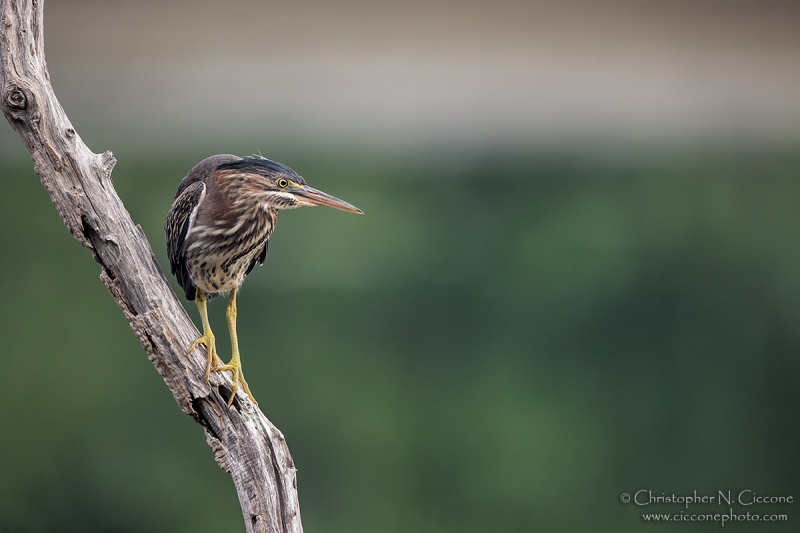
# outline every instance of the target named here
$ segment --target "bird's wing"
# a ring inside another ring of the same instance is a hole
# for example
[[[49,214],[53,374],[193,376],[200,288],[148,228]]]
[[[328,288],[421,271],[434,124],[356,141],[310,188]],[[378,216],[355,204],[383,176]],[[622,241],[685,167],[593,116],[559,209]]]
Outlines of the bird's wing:
[[[267,239],[264,244],[264,246],[258,257],[250,264],[247,270],[245,275],[249,274],[257,264],[264,266],[263,265],[266,259],[268,252],[268,246],[269,240]]]
[[[194,222],[194,217],[201,201],[205,194],[206,187],[203,181],[196,181],[183,189],[176,198],[167,216],[165,227],[168,255],[172,272],[176,277],[180,285],[186,293],[187,299],[193,300],[195,296],[195,287],[191,280],[188,270],[185,263],[184,244],[186,237]]]

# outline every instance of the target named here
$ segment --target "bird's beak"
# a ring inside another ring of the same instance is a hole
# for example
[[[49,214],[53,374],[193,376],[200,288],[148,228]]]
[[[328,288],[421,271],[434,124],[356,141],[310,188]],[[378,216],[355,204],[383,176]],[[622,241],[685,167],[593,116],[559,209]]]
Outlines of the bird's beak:
[[[309,206],[315,206],[317,205],[330,207],[347,212],[357,214],[363,214],[363,211],[352,205],[344,201],[318,190],[308,186],[303,186],[303,188],[298,190],[292,191],[302,205]]]

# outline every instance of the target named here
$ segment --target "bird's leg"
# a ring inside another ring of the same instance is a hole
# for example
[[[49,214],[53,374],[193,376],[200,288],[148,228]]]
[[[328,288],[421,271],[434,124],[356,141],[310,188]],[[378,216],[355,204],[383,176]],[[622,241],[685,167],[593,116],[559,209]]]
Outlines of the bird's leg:
[[[233,385],[231,397],[229,398],[228,405],[231,405],[238,389],[238,384],[241,383],[244,391],[255,405],[259,405],[251,393],[243,375],[238,345],[238,339],[236,331],[236,324],[237,312],[236,299],[237,291],[235,288],[230,294],[226,314],[229,329],[232,348],[232,359],[227,365],[218,366],[215,370],[220,371],[231,370],[233,375]]]
[[[203,329],[203,335],[192,344],[188,351],[189,353],[200,345],[206,346],[208,358],[205,375],[206,380],[209,378],[211,370],[218,367],[223,363],[216,353],[215,338],[210,327],[207,311],[207,301],[203,292],[198,288],[196,291],[195,301],[200,313]]]

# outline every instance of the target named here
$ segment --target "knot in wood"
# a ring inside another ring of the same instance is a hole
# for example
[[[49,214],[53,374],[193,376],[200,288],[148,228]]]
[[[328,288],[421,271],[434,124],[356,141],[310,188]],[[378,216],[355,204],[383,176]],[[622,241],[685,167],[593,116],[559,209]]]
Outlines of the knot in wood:
[[[27,108],[27,98],[24,92],[18,87],[15,87],[7,92],[6,100],[9,107],[13,109],[23,110]]]

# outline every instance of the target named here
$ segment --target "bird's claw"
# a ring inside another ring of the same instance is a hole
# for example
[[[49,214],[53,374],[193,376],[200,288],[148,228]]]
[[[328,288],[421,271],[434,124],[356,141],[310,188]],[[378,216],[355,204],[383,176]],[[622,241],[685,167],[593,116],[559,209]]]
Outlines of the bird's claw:
[[[190,347],[187,353],[191,353],[196,348],[201,345],[205,346],[207,351],[208,357],[205,374],[205,378],[208,379],[212,370],[216,370],[222,365],[222,361],[217,354],[215,344],[215,336],[210,332],[208,332],[196,340],[194,342]]]
[[[229,370],[232,371],[232,392],[227,405],[231,405],[239,388],[239,383],[242,383],[242,388],[254,405],[258,406],[258,403],[250,392],[249,387],[244,378],[242,370],[241,363],[237,363],[236,361],[231,361],[231,363],[224,365],[217,365],[214,369],[214,371],[225,371]]]

